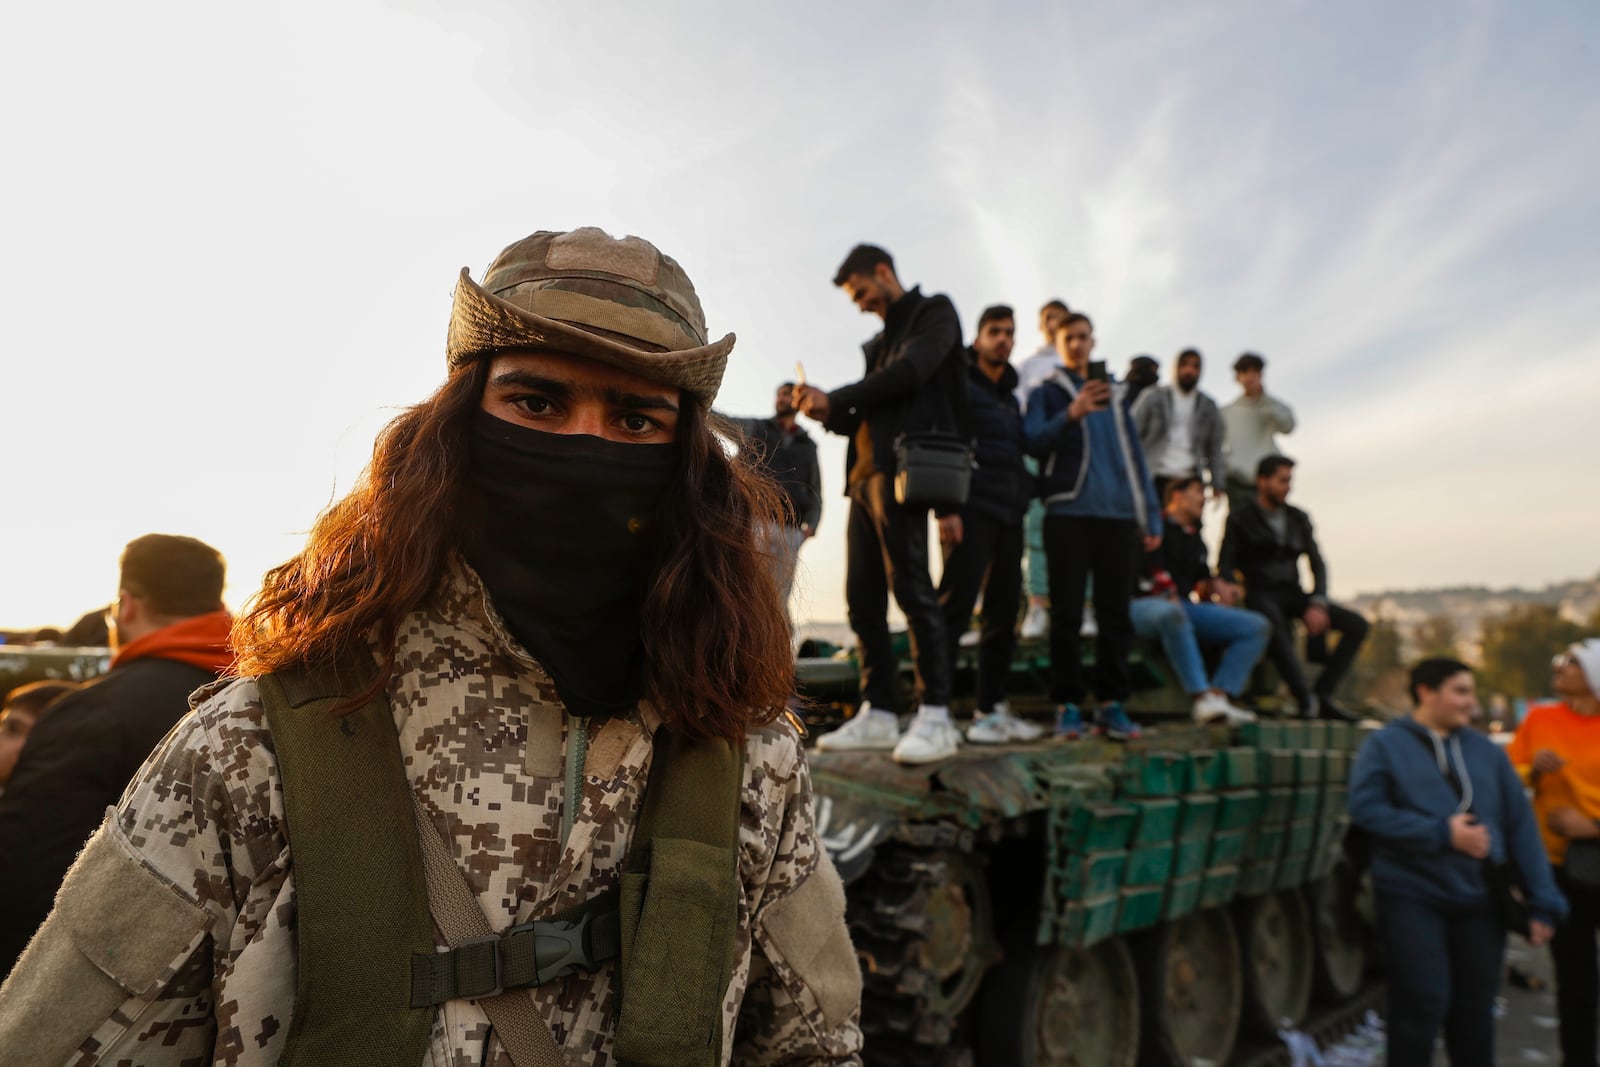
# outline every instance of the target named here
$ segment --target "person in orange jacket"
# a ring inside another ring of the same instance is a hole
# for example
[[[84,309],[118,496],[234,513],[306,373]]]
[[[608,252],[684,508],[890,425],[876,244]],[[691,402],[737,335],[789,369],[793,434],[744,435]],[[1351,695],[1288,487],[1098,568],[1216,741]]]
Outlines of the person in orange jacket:
[[[1590,639],[1571,646],[1554,658],[1552,688],[1558,700],[1531,708],[1508,748],[1508,754],[1533,789],[1535,814],[1559,885],[1572,907],[1568,920],[1558,928],[1551,944],[1556,977],[1563,1064],[1567,1067],[1594,1067],[1597,1061],[1597,1016],[1600,1012],[1600,976],[1596,937],[1600,927],[1600,885],[1582,884],[1566,866],[1572,843],[1600,838],[1600,639]]]

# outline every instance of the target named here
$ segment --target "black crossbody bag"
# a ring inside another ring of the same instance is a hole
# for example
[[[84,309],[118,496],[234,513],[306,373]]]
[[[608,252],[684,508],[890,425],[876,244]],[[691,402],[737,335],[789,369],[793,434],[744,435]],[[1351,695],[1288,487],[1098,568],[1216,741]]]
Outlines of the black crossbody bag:
[[[965,505],[969,495],[974,453],[970,442],[955,434],[930,431],[917,433],[902,433],[895,440],[896,471],[894,485],[896,503],[910,507],[956,508]]]

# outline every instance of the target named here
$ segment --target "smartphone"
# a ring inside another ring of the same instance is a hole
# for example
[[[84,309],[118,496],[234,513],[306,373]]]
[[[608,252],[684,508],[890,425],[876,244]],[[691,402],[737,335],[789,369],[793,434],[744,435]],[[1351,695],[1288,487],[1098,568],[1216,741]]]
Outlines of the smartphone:
[[[1092,360],[1088,363],[1087,378],[1088,381],[1107,381],[1107,366],[1105,361]]]

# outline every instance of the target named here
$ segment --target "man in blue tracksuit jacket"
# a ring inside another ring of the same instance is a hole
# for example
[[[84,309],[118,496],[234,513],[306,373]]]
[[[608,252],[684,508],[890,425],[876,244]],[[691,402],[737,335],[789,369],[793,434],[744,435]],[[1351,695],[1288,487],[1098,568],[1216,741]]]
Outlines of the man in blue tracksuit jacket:
[[[1521,885],[1530,919],[1529,941],[1545,943],[1568,908],[1554,881],[1522,782],[1503,751],[1469,725],[1477,706],[1472,670],[1458,661],[1436,657],[1419,663],[1410,676],[1415,714],[1391,722],[1363,745],[1352,773],[1348,808],[1355,826],[1370,837],[1379,926],[1389,951],[1388,1063],[1397,1067],[1427,1064],[1442,1025],[1452,1067],[1491,1067],[1494,1053],[1493,1006],[1502,972],[1507,919],[1497,883]]]
[[[1080,621],[1088,576],[1093,572],[1093,597],[1097,626],[1095,695],[1100,701],[1094,729],[1112,740],[1126,740],[1140,734],[1123,707],[1131,691],[1128,663],[1133,637],[1129,605],[1144,552],[1160,547],[1162,515],[1121,382],[1089,379],[1089,357],[1094,348],[1093,325],[1086,315],[1072,312],[1057,325],[1055,341],[1063,366],[1029,395],[1024,426],[1029,453],[1042,461],[1038,488],[1046,509],[1044,532],[1051,600],[1050,650],[1052,670],[1052,701],[1057,705],[1057,734],[1071,739],[1081,735],[1084,725],[1080,708],[1086,694],[1081,661]]]

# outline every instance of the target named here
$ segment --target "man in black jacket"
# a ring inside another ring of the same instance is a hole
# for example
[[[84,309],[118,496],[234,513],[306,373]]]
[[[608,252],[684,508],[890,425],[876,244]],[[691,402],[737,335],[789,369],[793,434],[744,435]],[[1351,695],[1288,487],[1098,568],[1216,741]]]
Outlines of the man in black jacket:
[[[903,433],[939,431],[970,439],[964,354],[959,319],[949,298],[902,287],[889,254],[876,246],[858,245],[846,258],[833,279],[861,310],[883,318],[884,329],[864,345],[867,375],[860,381],[828,393],[809,385],[802,388],[796,406],[831,432],[848,436],[847,493],[851,501],[847,532],[847,610],[859,645],[863,707],[843,728],[818,740],[823,750],[893,749],[896,760],[909,763],[931,762],[954,754],[959,740],[949,717],[951,663],[944,620],[929,570],[927,546],[927,507],[902,506],[895,501],[896,439]],[[921,706],[903,738],[893,715],[896,667],[887,620],[890,587],[910,629]]]
[[[797,422],[793,382],[784,382],[777,388],[773,416],[769,418],[733,417],[729,419],[744,435],[743,446],[751,448],[765,471],[781,486],[787,501],[784,526],[774,533],[775,544],[769,547],[775,557],[780,594],[787,609],[800,550],[805,541],[815,536],[821,513],[821,481],[817,444]]]
[[[109,674],[59,700],[31,732],[0,803],[0,969],[8,972],[49,910],[61,880],[77,853],[156,744],[187,711],[189,693],[215,680],[233,659],[226,643],[231,621],[221,602],[225,563],[215,549],[193,538],[151,534],[130,542],[122,555],[118,597],[108,616],[115,653]]]
[[[1370,627],[1360,614],[1327,600],[1327,570],[1317,545],[1308,514],[1287,503],[1295,462],[1280,455],[1269,455],[1257,464],[1257,499],[1229,513],[1218,563],[1219,576],[1230,578],[1238,571],[1246,585],[1245,606],[1266,616],[1273,626],[1268,653],[1305,717],[1354,719],[1334,702],[1333,693],[1353,661]],[[1290,625],[1295,620],[1303,621],[1314,658],[1330,629],[1339,638],[1313,688],[1308,682],[1291,640]],[[1298,562],[1306,555],[1314,581],[1309,595],[1301,588]]]
[[[966,738],[980,745],[1032,740],[1042,735],[1042,728],[1013,716],[1004,697],[1016,635],[1016,626],[1021,593],[1021,566],[1024,544],[1023,521],[1034,487],[1023,461],[1025,446],[1021,410],[1014,393],[1019,375],[1009,362],[1016,332],[1012,308],[999,304],[983,310],[973,346],[968,350],[967,387],[976,462],[966,506],[937,520],[945,564],[939,587],[952,663],[980,593],[983,599],[977,682],[977,712]]]

